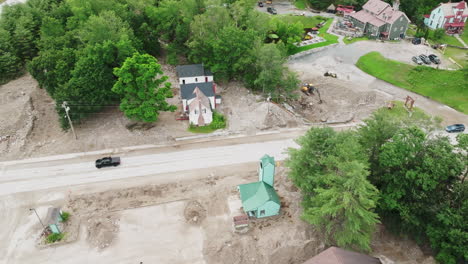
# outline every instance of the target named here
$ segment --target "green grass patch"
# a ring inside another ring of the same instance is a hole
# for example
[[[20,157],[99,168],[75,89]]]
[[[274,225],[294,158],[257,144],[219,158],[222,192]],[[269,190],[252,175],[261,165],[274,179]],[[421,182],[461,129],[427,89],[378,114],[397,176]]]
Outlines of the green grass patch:
[[[69,220],[70,214],[69,212],[62,212],[61,216],[62,218],[62,222],[67,222]]]
[[[465,24],[465,29],[462,35],[460,36],[467,45],[468,45],[468,22],[466,23]]]
[[[463,71],[456,71],[440,70],[424,66],[414,66],[387,59],[377,52],[370,52],[360,58],[356,64],[363,71],[380,79],[400,87],[417,93],[443,103],[468,115],[468,94],[466,90],[468,86],[468,79]]]
[[[319,16],[308,17],[308,16],[288,15],[277,15],[272,17],[273,20],[277,19],[289,24],[293,24],[297,22],[301,22],[305,28],[310,28],[314,27],[321,22],[327,20],[327,18]]]
[[[446,34],[443,35],[442,38],[436,40],[435,38],[434,40],[434,30],[429,30],[428,38],[431,43],[443,44],[447,44],[456,46],[460,46],[463,47],[463,45],[459,40],[452,36],[450,36]]]
[[[333,21],[332,19],[329,19],[323,27],[319,29],[319,34],[317,35],[325,39],[326,41],[309,45],[300,47],[296,47],[295,49],[291,51],[289,55],[291,55],[308,50],[333,44],[338,42],[338,36],[326,33],[328,29],[331,25]]]
[[[55,233],[51,233],[53,234],[49,234],[46,238],[46,243],[52,243],[57,242],[63,239],[65,235],[65,233],[61,233],[57,234]]]
[[[448,47],[445,49],[444,56],[448,58],[450,57],[463,66],[463,67],[468,68],[468,51],[463,49],[456,48],[450,47]]]
[[[343,42],[346,44],[350,44],[356,42],[365,40],[369,40],[370,39],[366,36],[362,37],[353,38],[350,40],[348,40],[348,37],[344,37]]]
[[[188,130],[193,133],[210,133],[215,131],[216,130],[225,128],[227,124],[227,119],[221,114],[215,111],[213,113],[213,119],[211,123],[209,125],[205,126],[200,126],[190,125],[189,129]]]
[[[305,10],[307,6],[306,2],[304,1],[306,0],[295,0],[294,4],[296,7],[297,8],[303,10]]]

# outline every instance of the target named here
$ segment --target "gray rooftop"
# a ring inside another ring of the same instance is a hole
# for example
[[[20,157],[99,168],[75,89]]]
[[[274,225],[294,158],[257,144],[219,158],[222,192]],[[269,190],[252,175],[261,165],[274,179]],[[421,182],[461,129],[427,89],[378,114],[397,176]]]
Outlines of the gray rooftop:
[[[177,76],[180,78],[187,77],[206,76],[211,76],[213,75],[209,69],[205,69],[203,65],[201,64],[193,64],[191,65],[181,65],[176,67]]]
[[[194,91],[197,86],[201,91],[202,91],[205,96],[210,97],[215,96],[215,94],[213,90],[213,82],[206,82],[204,83],[200,83],[182,84],[180,85],[181,89],[181,98],[187,100],[191,99],[195,97]]]
[[[59,208],[55,208],[51,207],[52,208],[49,208],[44,222],[45,222],[46,225],[49,225],[58,223],[58,218],[60,215],[60,210]]]

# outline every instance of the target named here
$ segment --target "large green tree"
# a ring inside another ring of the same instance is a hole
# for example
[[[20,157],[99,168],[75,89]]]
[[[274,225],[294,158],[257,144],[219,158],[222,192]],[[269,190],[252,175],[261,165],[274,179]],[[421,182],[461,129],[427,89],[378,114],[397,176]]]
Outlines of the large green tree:
[[[132,57],[127,58],[121,68],[114,68],[114,73],[119,79],[111,89],[122,97],[120,108],[128,118],[139,121],[149,122],[153,122],[157,121],[160,111],[175,111],[176,107],[167,103],[166,98],[172,97],[171,85],[167,80],[168,76],[161,76],[163,73],[160,65],[155,58],[147,54],[142,55],[136,52]]]
[[[453,153],[454,149],[447,138],[427,138],[426,134],[421,129],[414,127],[400,129],[387,143],[383,144],[379,159],[382,170],[380,192],[381,190],[381,199],[379,205],[379,210],[391,224],[398,226],[400,230],[413,233],[417,236],[424,234],[427,221],[439,210],[439,201],[443,201],[450,193],[451,188],[458,179],[463,170],[463,164],[459,156]]]
[[[330,128],[314,128],[296,142],[300,145],[300,149],[289,149],[290,156],[286,165],[291,169],[290,176],[295,184],[301,189],[304,198],[303,205],[304,209],[303,218],[324,231],[329,243],[335,243],[339,246],[364,250],[370,250],[370,239],[375,226],[379,222],[377,214],[373,212],[378,198],[378,190],[366,180],[368,174],[366,158],[363,150],[353,132],[336,133]]]

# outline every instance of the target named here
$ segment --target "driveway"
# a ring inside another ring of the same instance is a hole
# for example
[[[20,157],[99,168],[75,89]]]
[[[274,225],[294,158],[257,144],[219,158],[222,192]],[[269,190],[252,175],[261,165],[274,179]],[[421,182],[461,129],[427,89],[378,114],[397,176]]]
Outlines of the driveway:
[[[392,59],[411,64],[411,57],[417,54],[429,54],[434,53],[440,56],[437,52],[429,47],[421,45],[413,45],[407,42],[395,43],[383,43],[371,41],[362,41],[347,45],[341,44],[323,49],[325,50],[292,59],[288,62],[288,66],[299,74],[302,80],[323,76],[324,71],[332,71],[337,73],[339,79],[345,80],[349,81],[349,86],[357,90],[367,89],[377,92],[386,97],[386,100],[398,100],[402,101],[408,94],[416,100],[415,105],[430,114],[435,116],[439,116],[444,119],[443,124],[458,123],[468,123],[468,116],[438,102],[429,99],[423,96],[413,93],[380,80],[360,70],[354,65],[360,57],[365,54],[372,51],[377,51],[387,58]],[[449,62],[443,61],[442,68]]]

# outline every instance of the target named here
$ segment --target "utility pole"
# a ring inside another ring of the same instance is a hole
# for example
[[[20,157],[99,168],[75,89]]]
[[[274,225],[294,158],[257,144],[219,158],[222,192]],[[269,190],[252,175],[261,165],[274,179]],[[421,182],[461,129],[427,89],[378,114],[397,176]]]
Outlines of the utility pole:
[[[41,220],[36,210],[32,208],[28,210],[33,211],[34,211],[39,221],[45,230],[45,228],[46,228],[42,221]]]
[[[65,100],[62,104],[62,106],[64,109],[66,113],[66,115],[67,117],[71,128],[76,140],[77,140],[77,136],[74,130],[74,128],[71,120],[69,116],[69,112],[70,108],[67,106],[67,102]]]

